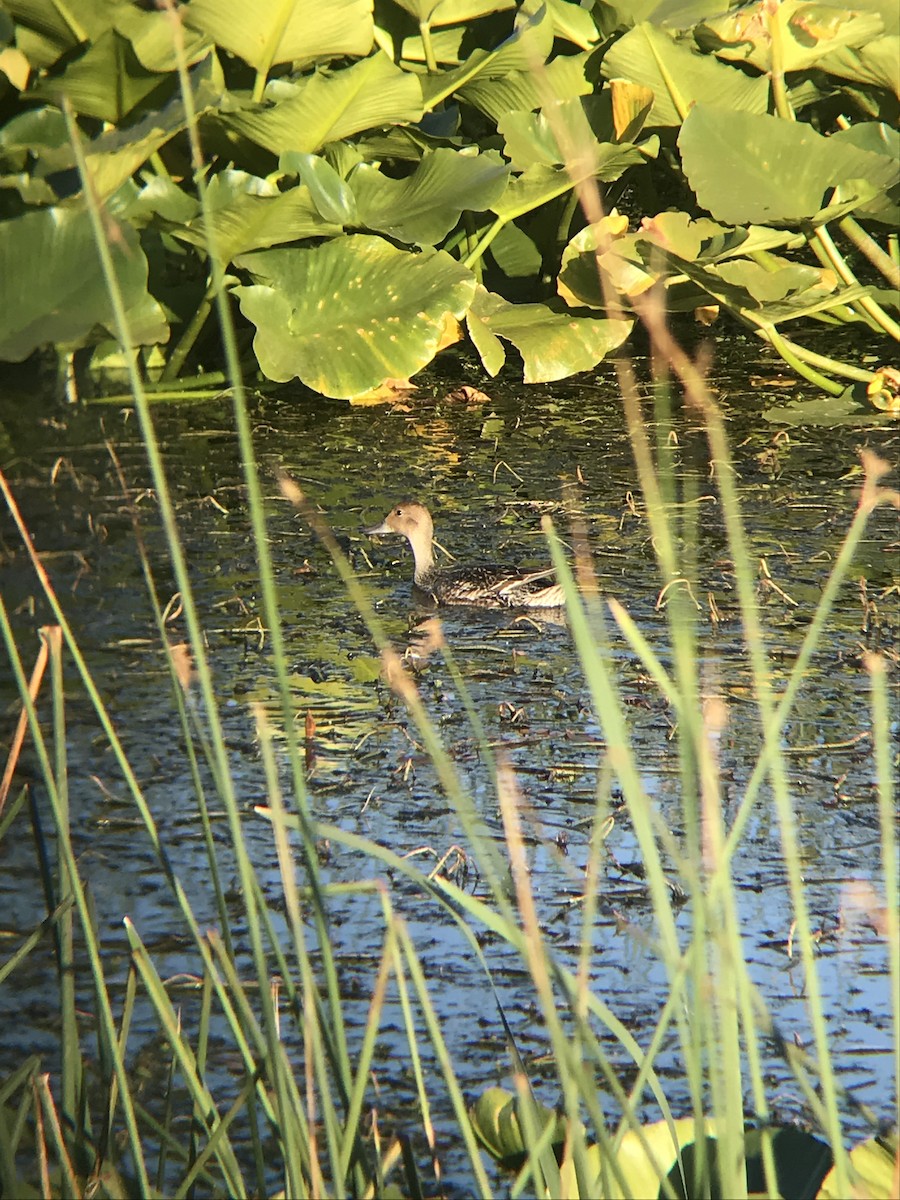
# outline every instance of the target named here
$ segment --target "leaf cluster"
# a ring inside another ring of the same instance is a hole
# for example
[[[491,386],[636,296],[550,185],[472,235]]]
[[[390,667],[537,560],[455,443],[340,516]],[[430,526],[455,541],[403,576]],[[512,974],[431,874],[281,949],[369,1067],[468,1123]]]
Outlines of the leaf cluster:
[[[107,353],[114,320],[93,240],[85,188],[102,203],[108,244],[125,300],[132,343],[170,379],[217,353],[200,335],[218,290],[228,287],[255,334],[248,364],[276,382],[297,379],[324,395],[349,398],[417,372],[465,331],[490,375],[516,347],[526,382],[555,380],[590,368],[623,342],[652,297],[671,311],[727,312],[768,339],[795,368],[836,396],[848,378],[872,390],[873,373],[804,351],[781,332],[784,323],[857,323],[881,337],[898,335],[896,227],[900,194],[896,124],[900,91],[900,20],[888,0],[865,0],[851,10],[833,3],[755,3],[721,14],[718,0],[684,6],[555,0],[326,0],[248,5],[241,0],[201,0],[155,7],[116,0],[61,6],[50,0],[2,0],[0,12],[0,360],[21,361],[42,346]],[[81,140],[86,166],[79,171],[73,138]]]

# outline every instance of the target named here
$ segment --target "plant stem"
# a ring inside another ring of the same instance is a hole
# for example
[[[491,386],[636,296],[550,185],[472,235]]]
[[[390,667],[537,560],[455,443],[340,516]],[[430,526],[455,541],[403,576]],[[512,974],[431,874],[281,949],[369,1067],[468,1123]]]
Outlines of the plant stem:
[[[171,353],[162,372],[161,381],[167,382],[177,378],[209,315],[215,298],[215,281],[211,280],[191,320],[185,329],[177,345]]]
[[[771,47],[770,72],[771,89],[776,111],[780,118],[790,121],[795,121],[795,115],[789,101],[784,76],[784,56],[783,35],[780,6],[777,4],[765,7],[767,24]]]
[[[826,257],[829,264],[847,286],[856,286],[859,282],[835,244],[826,226],[819,226],[815,230],[810,244],[815,253],[817,244]],[[900,341],[900,327],[878,303],[869,297],[861,297],[852,304],[882,330],[890,334],[895,340]]]
[[[838,222],[838,227],[848,239],[886,279],[891,287],[900,291],[900,264],[896,263],[852,216],[848,215]]]
[[[769,323],[751,318],[761,335],[765,337],[784,360],[799,374],[823,390],[834,396],[840,395],[844,389],[841,385],[821,374],[794,353],[795,347],[780,336],[775,327]],[[835,371],[839,364],[834,364]]]
[[[791,354],[813,367],[819,367],[847,379],[868,384],[872,382],[875,373],[827,357],[807,349],[780,334],[776,334],[783,346],[787,348]]]
[[[437,74],[437,66],[431,34],[431,29],[428,19],[420,21],[419,26],[426,66],[429,74]]]
[[[252,95],[252,100],[257,103],[261,102],[271,67],[294,8],[294,0],[282,0],[280,9],[270,28],[268,37],[263,49],[262,57],[257,69]]]

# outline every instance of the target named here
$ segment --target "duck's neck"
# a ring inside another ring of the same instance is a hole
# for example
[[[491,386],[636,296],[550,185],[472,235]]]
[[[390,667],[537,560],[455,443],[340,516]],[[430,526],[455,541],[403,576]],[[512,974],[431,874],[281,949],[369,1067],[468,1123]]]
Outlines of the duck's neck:
[[[424,535],[426,531],[421,531],[420,536],[410,536],[409,539],[415,562],[414,577],[415,583],[421,586],[425,585],[435,571],[435,567],[432,544],[432,538]]]

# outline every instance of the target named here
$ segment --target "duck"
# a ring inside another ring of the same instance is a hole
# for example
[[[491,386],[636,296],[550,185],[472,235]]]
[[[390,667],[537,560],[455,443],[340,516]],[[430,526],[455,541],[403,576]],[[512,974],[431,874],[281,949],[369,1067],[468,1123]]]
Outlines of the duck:
[[[434,528],[431,513],[424,504],[412,500],[396,504],[381,523],[364,531],[368,535],[399,535],[408,538],[414,557],[414,590],[423,593],[438,605],[463,604],[494,608],[559,609],[565,604],[562,586],[554,580],[554,568],[531,571],[491,564],[475,564],[467,566],[441,568],[435,564],[433,552]]]

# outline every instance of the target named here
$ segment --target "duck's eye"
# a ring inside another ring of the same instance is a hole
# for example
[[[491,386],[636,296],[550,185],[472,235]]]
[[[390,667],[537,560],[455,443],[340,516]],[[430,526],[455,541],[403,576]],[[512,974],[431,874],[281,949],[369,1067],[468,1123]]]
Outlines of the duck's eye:
[[[398,506],[394,511],[394,515],[398,517],[403,517],[403,509]]]

